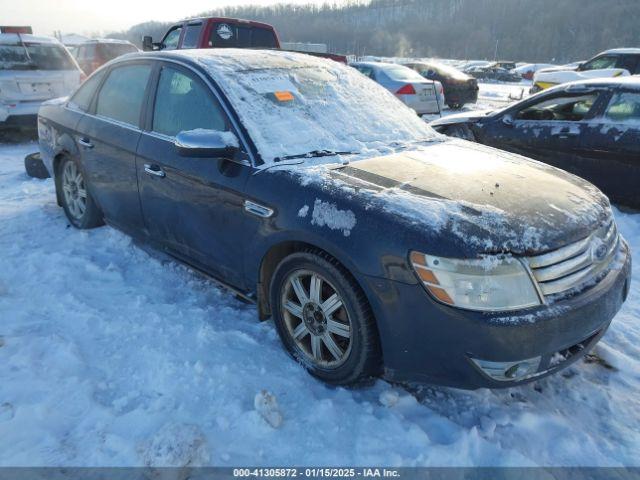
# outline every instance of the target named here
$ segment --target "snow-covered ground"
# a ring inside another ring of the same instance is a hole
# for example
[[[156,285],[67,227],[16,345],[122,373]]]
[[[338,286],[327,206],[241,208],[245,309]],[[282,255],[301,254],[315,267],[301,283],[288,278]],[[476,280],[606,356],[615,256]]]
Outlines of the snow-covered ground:
[[[467,104],[460,110],[453,110],[444,105],[441,116],[445,116],[461,112],[472,110],[492,110],[504,108],[509,104],[529,96],[530,82],[523,81],[522,83],[491,83],[479,82],[479,90],[477,103],[473,104]],[[425,121],[429,122],[439,118],[438,114],[421,115]]]
[[[23,170],[23,156],[37,148],[35,144],[0,145],[0,466],[37,465],[113,466],[128,465],[368,465],[582,465],[640,465],[640,268],[636,261],[630,298],[591,357],[550,378],[512,390],[470,392],[441,388],[426,388],[414,394],[382,381],[361,390],[328,387],[312,378],[283,351],[271,322],[259,323],[254,306],[244,304],[187,269],[133,243],[128,237],[108,227],[82,232],[68,226],[62,210],[56,206],[52,181],[29,179]],[[640,252],[640,215],[616,213],[620,228],[635,250]]]

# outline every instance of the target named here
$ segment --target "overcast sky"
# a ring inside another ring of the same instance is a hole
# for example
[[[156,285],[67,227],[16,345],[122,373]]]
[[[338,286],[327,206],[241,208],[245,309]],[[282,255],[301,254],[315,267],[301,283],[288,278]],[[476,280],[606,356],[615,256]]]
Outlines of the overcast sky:
[[[284,2],[276,0],[160,0],[153,1],[132,0],[0,0],[0,22],[4,25],[32,25],[35,34],[51,35],[54,30],[60,30],[64,33],[73,33],[86,34],[95,32],[106,33],[116,30],[123,30],[135,24],[150,20],[173,21],[188,17],[216,7],[245,4],[267,5],[277,3],[321,3],[321,0],[288,0]]]

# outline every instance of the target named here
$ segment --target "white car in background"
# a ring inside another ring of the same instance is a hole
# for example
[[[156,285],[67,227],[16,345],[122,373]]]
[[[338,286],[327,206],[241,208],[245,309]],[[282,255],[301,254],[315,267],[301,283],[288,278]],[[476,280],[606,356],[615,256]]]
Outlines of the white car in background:
[[[552,64],[542,63],[525,63],[527,64],[522,64],[511,70],[511,72],[520,75],[523,79],[528,80],[532,80],[535,73],[543,69],[553,68],[557,66]]]
[[[621,48],[617,49],[608,50],[599,54],[591,59],[574,67],[568,66],[564,69],[553,68],[549,69],[543,69],[536,72],[533,77],[533,87],[530,89],[532,94],[559,84],[588,79],[626,76],[640,74],[640,48]]]
[[[0,129],[19,127],[37,127],[37,113],[42,102],[54,98],[68,95],[80,84],[84,76],[75,60],[66,48],[54,38],[32,35],[30,27],[0,27]]]
[[[400,100],[415,111],[418,115],[440,113],[445,103],[443,84],[438,81],[426,79],[411,68],[399,64],[379,62],[364,62],[360,61],[348,64],[385,88],[396,96]]]

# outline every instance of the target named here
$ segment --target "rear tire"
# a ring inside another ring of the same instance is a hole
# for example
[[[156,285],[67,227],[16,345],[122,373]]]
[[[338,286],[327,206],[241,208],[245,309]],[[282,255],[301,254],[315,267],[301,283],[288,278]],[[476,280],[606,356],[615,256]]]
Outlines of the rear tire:
[[[333,258],[321,251],[310,250],[291,254],[280,262],[273,275],[270,287],[270,298],[275,326],[287,351],[313,375],[328,383],[336,385],[349,385],[358,384],[380,374],[381,368],[381,357],[378,334],[373,314],[363,292],[346,269]]]
[[[73,226],[80,229],[89,229],[97,227],[103,224],[103,218],[102,213],[96,204],[88,190],[84,177],[84,174],[77,161],[70,157],[65,157],[61,162],[56,177],[57,187],[61,193],[62,205],[68,219]]]
[[[466,125],[454,125],[447,128],[444,133],[449,136],[459,138],[470,141],[476,141],[475,135],[470,128]]]

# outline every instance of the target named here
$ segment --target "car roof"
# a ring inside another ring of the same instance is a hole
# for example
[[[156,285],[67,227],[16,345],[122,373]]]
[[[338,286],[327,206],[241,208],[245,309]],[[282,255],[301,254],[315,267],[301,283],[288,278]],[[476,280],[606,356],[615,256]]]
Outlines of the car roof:
[[[227,17],[195,17],[191,18],[186,18],[172,25],[201,21],[204,22],[215,22],[219,21],[223,22],[241,24],[248,24],[252,26],[260,27],[264,28],[273,29],[272,25],[265,23],[256,21],[237,18]]]
[[[335,66],[340,64],[332,60],[313,56],[298,52],[285,51],[273,49],[223,48],[213,49],[180,49],[167,51],[137,52],[126,54],[110,62],[112,64],[144,58],[160,60],[179,60],[196,67],[208,70],[212,67],[218,67],[227,71],[242,71],[258,69],[325,66]]]
[[[640,76],[627,76],[623,77],[606,77],[572,82],[554,87],[561,90],[567,88],[578,89],[581,87],[598,87],[603,88],[622,87],[636,90],[640,90]]]
[[[640,48],[617,48],[615,49],[611,49],[600,53],[602,54],[640,54]]]
[[[57,39],[53,37],[43,36],[39,36],[31,34],[2,33],[0,34],[0,44],[9,45],[21,44],[22,42],[27,43],[57,44],[62,45]]]

